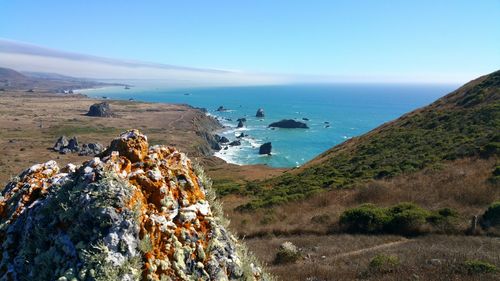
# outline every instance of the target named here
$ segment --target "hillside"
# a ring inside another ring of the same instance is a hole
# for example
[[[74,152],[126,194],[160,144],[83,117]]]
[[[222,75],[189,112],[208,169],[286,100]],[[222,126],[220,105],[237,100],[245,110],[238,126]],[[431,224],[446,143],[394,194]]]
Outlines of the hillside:
[[[400,175],[419,171],[431,167],[439,168],[444,162],[463,158],[476,157],[486,158],[497,157],[500,149],[500,70],[472,81],[428,106],[413,111],[391,122],[385,124],[362,136],[351,139],[327,151],[300,168],[288,172],[271,180],[248,184],[244,192],[255,197],[252,201],[238,208],[243,209],[252,209],[265,206],[270,206],[302,198],[320,191],[346,187],[372,179],[386,179]]]
[[[22,90],[26,91],[30,90],[43,91],[59,91],[88,88],[99,86],[120,85],[122,84],[110,84],[84,79],[72,77],[51,73],[35,73],[31,72],[21,73],[12,69],[0,67],[0,89],[4,90]]]
[[[245,249],[228,231],[220,209],[210,191],[210,183],[201,170],[193,166],[187,156],[171,147],[157,145],[149,146],[147,137],[136,130],[129,130],[113,140],[108,149],[98,156],[77,166],[69,164],[61,169],[54,160],[34,165],[24,171],[7,185],[0,196],[0,261],[0,280],[31,280],[35,275],[37,280],[270,280]]]

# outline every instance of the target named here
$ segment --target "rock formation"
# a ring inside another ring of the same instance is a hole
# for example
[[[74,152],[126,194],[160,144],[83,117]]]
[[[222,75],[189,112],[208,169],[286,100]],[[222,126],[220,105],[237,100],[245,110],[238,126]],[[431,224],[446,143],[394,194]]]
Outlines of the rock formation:
[[[77,153],[81,156],[88,156],[95,155],[100,153],[104,150],[104,146],[98,143],[93,143],[83,144],[80,148],[78,141],[76,137],[69,139],[65,136],[60,136],[57,140],[53,147],[53,150],[63,154],[73,153]]]
[[[235,140],[231,142],[227,145],[232,146],[237,146],[241,145],[241,142],[239,140]]]
[[[264,110],[261,108],[259,108],[256,113],[256,117],[259,118],[263,118],[265,117]]]
[[[239,119],[237,126],[237,128],[243,128],[244,126],[244,121],[240,120]]]
[[[210,189],[210,183],[200,169],[196,169],[185,155],[170,147],[148,145],[147,138],[135,129],[124,133],[112,142],[109,148],[98,156],[78,166],[70,164],[61,169],[54,160],[35,165],[23,172],[5,187],[0,198],[0,270],[0,280],[266,280],[270,279],[248,255],[242,244],[229,233],[218,206],[214,202],[214,196]]]
[[[111,109],[109,104],[106,102],[101,102],[103,103],[98,103],[91,105],[87,114],[86,113],[87,116],[98,117],[113,117],[114,115]]]
[[[262,144],[259,149],[259,154],[263,155],[264,154],[271,155],[272,145],[271,141],[266,143]]]
[[[105,148],[102,144],[98,143],[90,143],[86,144],[83,144],[79,151],[78,150],[78,155],[83,156],[89,156],[96,155],[102,152]]]
[[[218,107],[216,111],[221,112],[227,111],[228,109],[221,105],[221,106]]]
[[[303,128],[307,129],[308,128],[307,124],[304,123],[299,121],[296,121],[292,119],[284,119],[282,120],[271,124],[267,127],[287,128]]]

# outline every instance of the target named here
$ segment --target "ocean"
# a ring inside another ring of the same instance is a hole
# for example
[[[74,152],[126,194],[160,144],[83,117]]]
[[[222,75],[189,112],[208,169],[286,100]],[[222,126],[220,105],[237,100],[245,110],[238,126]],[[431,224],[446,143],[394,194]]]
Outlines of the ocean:
[[[242,165],[255,164],[264,164],[274,167],[295,167],[303,164],[328,149],[348,139],[365,133],[412,110],[428,104],[457,88],[456,85],[336,84],[326,85],[293,85],[212,88],[172,89],[160,87],[133,87],[127,90],[122,87],[113,87],[81,91],[91,97],[100,98],[105,96],[111,99],[130,99],[151,102],[180,103],[205,108],[209,114],[217,118],[227,128],[220,134],[232,141],[243,132],[249,136],[241,139],[241,145],[230,147],[214,154],[228,162]],[[306,123],[310,129],[269,129],[268,124],[282,119],[294,119]],[[266,142],[272,142],[272,156],[258,154],[259,146]],[[236,128],[238,118],[246,118],[245,128]],[[265,118],[256,118],[255,114],[260,107],[265,111]],[[220,105],[229,110],[223,112],[215,111]]]

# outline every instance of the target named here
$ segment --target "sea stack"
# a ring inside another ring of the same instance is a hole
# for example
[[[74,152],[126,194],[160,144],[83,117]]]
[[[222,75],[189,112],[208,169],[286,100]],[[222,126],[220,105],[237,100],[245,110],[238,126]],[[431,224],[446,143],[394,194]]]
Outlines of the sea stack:
[[[259,108],[256,113],[256,117],[259,118],[263,118],[265,117],[264,110],[261,108]]]
[[[283,120],[276,122],[273,123],[268,126],[269,127],[274,128],[272,127],[281,128],[299,128],[308,129],[309,127],[305,123],[291,119],[283,119]]]
[[[227,111],[228,109],[221,105],[221,106],[218,107],[216,111],[221,112]]]
[[[272,146],[271,142],[267,142],[267,143],[262,144],[259,149],[259,154],[264,155],[271,155]]]
[[[239,121],[238,122],[237,128],[243,128],[244,126],[243,120],[242,122],[241,120]]]
[[[106,102],[101,102],[103,103],[98,103],[91,105],[87,114],[86,113],[87,116],[98,117],[110,117],[114,116],[109,104]]]

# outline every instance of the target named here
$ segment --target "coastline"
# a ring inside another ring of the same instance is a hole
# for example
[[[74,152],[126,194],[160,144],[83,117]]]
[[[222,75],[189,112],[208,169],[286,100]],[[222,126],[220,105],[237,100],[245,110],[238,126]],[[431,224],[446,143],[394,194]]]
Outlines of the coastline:
[[[275,174],[271,167],[238,166],[230,164],[214,156],[209,143],[199,135],[204,133],[212,135],[222,129],[221,125],[215,118],[207,116],[201,109],[187,105],[116,100],[105,100],[88,97],[82,94],[40,93],[27,93],[23,91],[7,91],[0,93],[2,100],[0,107],[0,151],[3,156],[0,160],[0,182],[3,186],[14,175],[18,174],[23,168],[45,160],[56,159],[61,164],[80,162],[86,157],[71,153],[63,155],[55,152],[51,149],[58,137],[65,135],[69,137],[76,136],[81,143],[97,142],[106,144],[118,134],[131,128],[136,128],[147,133],[152,144],[163,144],[175,147],[204,165],[211,176],[216,180],[219,175],[227,176],[234,180],[258,179],[270,173]],[[91,105],[100,101],[108,101],[118,118],[89,117],[85,115]]]

